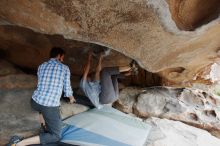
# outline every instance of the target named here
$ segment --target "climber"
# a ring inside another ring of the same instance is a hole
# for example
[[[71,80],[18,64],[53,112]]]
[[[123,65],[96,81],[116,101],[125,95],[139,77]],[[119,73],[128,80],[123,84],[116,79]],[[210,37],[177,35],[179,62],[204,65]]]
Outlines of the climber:
[[[102,107],[102,104],[110,104],[117,100],[119,91],[118,86],[118,82],[117,78],[120,77],[122,72],[126,72],[126,76],[132,73],[137,73],[138,69],[136,63],[133,61],[130,66],[116,67],[106,67],[102,69],[102,61],[104,54],[103,52],[99,53],[98,63],[96,67],[95,74],[89,74],[90,67],[92,59],[92,56],[94,53],[90,51],[88,54],[87,62],[84,68],[84,71],[83,76],[80,82],[80,87],[84,93],[91,101],[94,105],[96,107],[99,109]]]
[[[64,91],[64,96],[69,97],[71,103],[75,102],[75,100],[71,86],[70,77],[70,72],[69,67],[63,64],[62,63],[64,59],[64,55],[65,53],[63,49],[55,47],[51,49],[50,56],[50,60],[44,63],[39,66],[37,76],[38,74],[38,84],[37,88],[34,92],[31,101],[31,105],[33,109],[41,113],[44,120],[46,124],[47,132],[41,132],[40,135],[25,139],[23,139],[18,136],[13,136],[10,140],[8,146],[22,146],[34,144],[43,144],[54,143],[59,141],[61,137],[61,121],[59,108],[60,104],[60,100],[63,89]]]

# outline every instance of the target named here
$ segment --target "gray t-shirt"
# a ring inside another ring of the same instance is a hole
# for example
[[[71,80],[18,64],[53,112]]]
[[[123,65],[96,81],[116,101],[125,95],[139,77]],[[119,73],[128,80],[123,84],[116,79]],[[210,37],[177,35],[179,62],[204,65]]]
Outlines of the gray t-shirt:
[[[84,93],[90,100],[94,105],[94,106],[99,109],[103,106],[99,103],[99,95],[101,92],[101,88],[100,81],[89,81],[81,79],[80,83],[80,87]]]

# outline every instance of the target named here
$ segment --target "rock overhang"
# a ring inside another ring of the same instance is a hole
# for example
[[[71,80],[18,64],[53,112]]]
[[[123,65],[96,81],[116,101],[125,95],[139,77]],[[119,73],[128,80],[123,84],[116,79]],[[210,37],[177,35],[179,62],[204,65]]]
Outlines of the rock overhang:
[[[159,0],[155,1],[149,0],[109,1],[111,0],[99,1],[58,1],[51,0],[31,1],[6,1],[4,0],[0,2],[0,19],[2,25],[13,25],[31,29],[42,34],[51,34],[60,35],[67,39],[78,40],[84,42],[94,43],[108,47],[122,53],[131,58],[135,59],[142,67],[151,72],[161,72],[162,76],[176,83],[186,82],[193,79],[197,72],[214,61],[217,56],[216,50],[220,47],[220,43],[217,39],[220,33],[218,16],[219,12],[219,5],[216,0],[199,2],[198,0],[189,1],[165,0]],[[181,73],[178,69],[182,69]],[[203,10],[200,14],[200,10]]]

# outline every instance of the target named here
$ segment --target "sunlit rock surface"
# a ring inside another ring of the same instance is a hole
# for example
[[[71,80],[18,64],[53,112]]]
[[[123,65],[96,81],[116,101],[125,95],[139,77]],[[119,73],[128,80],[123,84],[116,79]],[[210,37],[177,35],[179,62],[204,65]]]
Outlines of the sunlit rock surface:
[[[177,121],[168,120],[166,119],[151,118],[146,120],[146,122],[152,126],[151,132],[148,138],[146,146],[195,146],[216,146],[220,145],[220,139],[217,138],[213,136],[209,133],[207,131],[196,128]]]

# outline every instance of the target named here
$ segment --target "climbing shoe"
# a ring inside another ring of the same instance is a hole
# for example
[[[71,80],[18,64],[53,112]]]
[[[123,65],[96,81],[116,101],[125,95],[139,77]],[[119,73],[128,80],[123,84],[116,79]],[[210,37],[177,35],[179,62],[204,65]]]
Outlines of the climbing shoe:
[[[17,146],[15,145],[24,139],[18,136],[12,136],[8,144],[6,145],[9,146]]]

